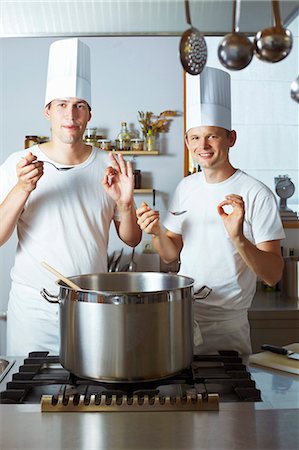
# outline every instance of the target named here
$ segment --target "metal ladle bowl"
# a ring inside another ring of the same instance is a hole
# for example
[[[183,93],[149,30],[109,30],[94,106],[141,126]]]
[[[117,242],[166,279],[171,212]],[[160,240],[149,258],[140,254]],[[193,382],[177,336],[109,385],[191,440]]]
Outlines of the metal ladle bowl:
[[[299,103],[299,76],[292,82],[291,87],[291,98],[298,103]]]
[[[218,57],[222,65],[226,68],[232,70],[239,70],[243,69],[248,66],[252,59],[253,55],[253,44],[245,34],[239,32],[236,32],[225,35],[218,48]]]
[[[218,56],[219,60],[224,67],[230,70],[240,70],[244,68],[251,62],[253,55],[253,44],[247,36],[243,33],[239,32],[240,0],[234,0],[233,17],[233,29],[231,33],[225,35],[218,48]]]
[[[273,63],[278,62],[282,60],[287,57],[290,52],[292,48],[293,41],[292,34],[289,30],[283,28],[281,22],[280,17],[279,4],[277,0],[273,0],[272,5],[274,16],[275,25],[273,27],[267,28],[257,33],[254,40],[254,49],[256,56],[260,59],[264,61]]]

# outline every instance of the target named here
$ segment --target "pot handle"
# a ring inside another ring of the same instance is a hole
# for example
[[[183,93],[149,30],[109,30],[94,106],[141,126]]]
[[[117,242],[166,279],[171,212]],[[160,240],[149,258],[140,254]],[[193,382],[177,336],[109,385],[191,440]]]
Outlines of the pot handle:
[[[49,293],[46,289],[43,288],[40,292],[41,296],[49,302],[52,303],[60,304],[62,302],[58,299],[58,295],[54,295]],[[55,299],[57,300],[52,300]]]
[[[195,302],[199,300],[205,299],[212,291],[212,289],[205,285],[204,284],[195,294],[194,292],[193,298]]]

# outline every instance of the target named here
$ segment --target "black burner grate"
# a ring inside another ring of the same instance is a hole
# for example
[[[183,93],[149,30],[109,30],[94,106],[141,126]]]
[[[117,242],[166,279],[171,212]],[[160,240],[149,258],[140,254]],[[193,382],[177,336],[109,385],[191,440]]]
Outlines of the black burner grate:
[[[61,366],[58,356],[49,356],[47,352],[31,352],[17,372],[13,374],[12,379],[6,386],[6,390],[0,393],[0,403],[13,403],[17,404],[32,403],[40,403],[42,396],[51,396],[54,400],[60,398],[67,399],[71,397],[75,400],[83,397],[87,402],[91,397],[97,399],[104,395],[106,399],[119,399],[124,396],[130,400],[134,397],[141,399],[145,398],[149,401],[155,398],[162,399],[167,397],[184,399],[191,395],[195,396],[199,394],[204,398],[214,394],[218,394],[220,402],[254,402],[261,401],[261,395],[250,375],[237,352],[222,351],[217,355],[195,355],[192,365],[180,373],[168,378],[154,381],[131,383],[112,383],[101,381],[88,380],[77,377],[66,370]]]

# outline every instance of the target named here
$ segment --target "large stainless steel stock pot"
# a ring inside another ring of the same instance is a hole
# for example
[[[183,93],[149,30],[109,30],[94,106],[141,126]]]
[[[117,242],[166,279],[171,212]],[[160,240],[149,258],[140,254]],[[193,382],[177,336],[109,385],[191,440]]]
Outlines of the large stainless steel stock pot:
[[[193,279],[178,275],[154,272],[119,272],[82,275],[68,278],[83,289],[79,291],[66,286],[61,280],[56,282],[61,288],[57,296],[51,295],[44,288],[41,293],[47,301],[60,304],[60,361],[65,368],[78,376],[97,380],[124,381],[152,380],[166,377],[178,372],[190,365],[193,354]]]

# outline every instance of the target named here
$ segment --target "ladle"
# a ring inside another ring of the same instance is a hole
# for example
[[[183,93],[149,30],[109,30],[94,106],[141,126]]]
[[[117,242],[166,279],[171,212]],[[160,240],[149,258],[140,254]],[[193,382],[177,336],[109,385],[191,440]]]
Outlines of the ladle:
[[[240,6],[241,0],[233,0],[233,25],[232,32],[224,36],[218,48],[218,57],[222,65],[226,68],[230,70],[239,70],[243,69],[251,62],[253,55],[253,51],[254,49],[253,44],[247,36],[243,33],[239,32]]]
[[[291,98],[298,103],[299,103],[299,76],[292,82],[291,87]]]
[[[274,18],[274,26],[270,27],[258,32],[255,37],[254,42],[254,49],[256,56],[260,59],[264,61],[273,63],[278,62],[284,59],[290,52],[292,48],[293,39],[292,38],[292,33],[288,30],[283,28],[281,21],[280,15],[279,2],[278,0],[272,0],[272,6]]]
[[[60,273],[55,269],[45,262],[44,261],[40,264],[50,272],[55,275],[68,286],[73,289],[79,291],[83,290],[77,285],[67,278]]]
[[[191,27],[183,33],[182,37],[181,37],[179,49],[180,49],[180,57],[183,68],[191,75],[197,75],[201,73],[205,66],[207,59],[207,47],[206,42],[202,33],[198,30],[192,26],[189,5],[189,0],[185,0],[185,6],[186,18],[187,22]]]

